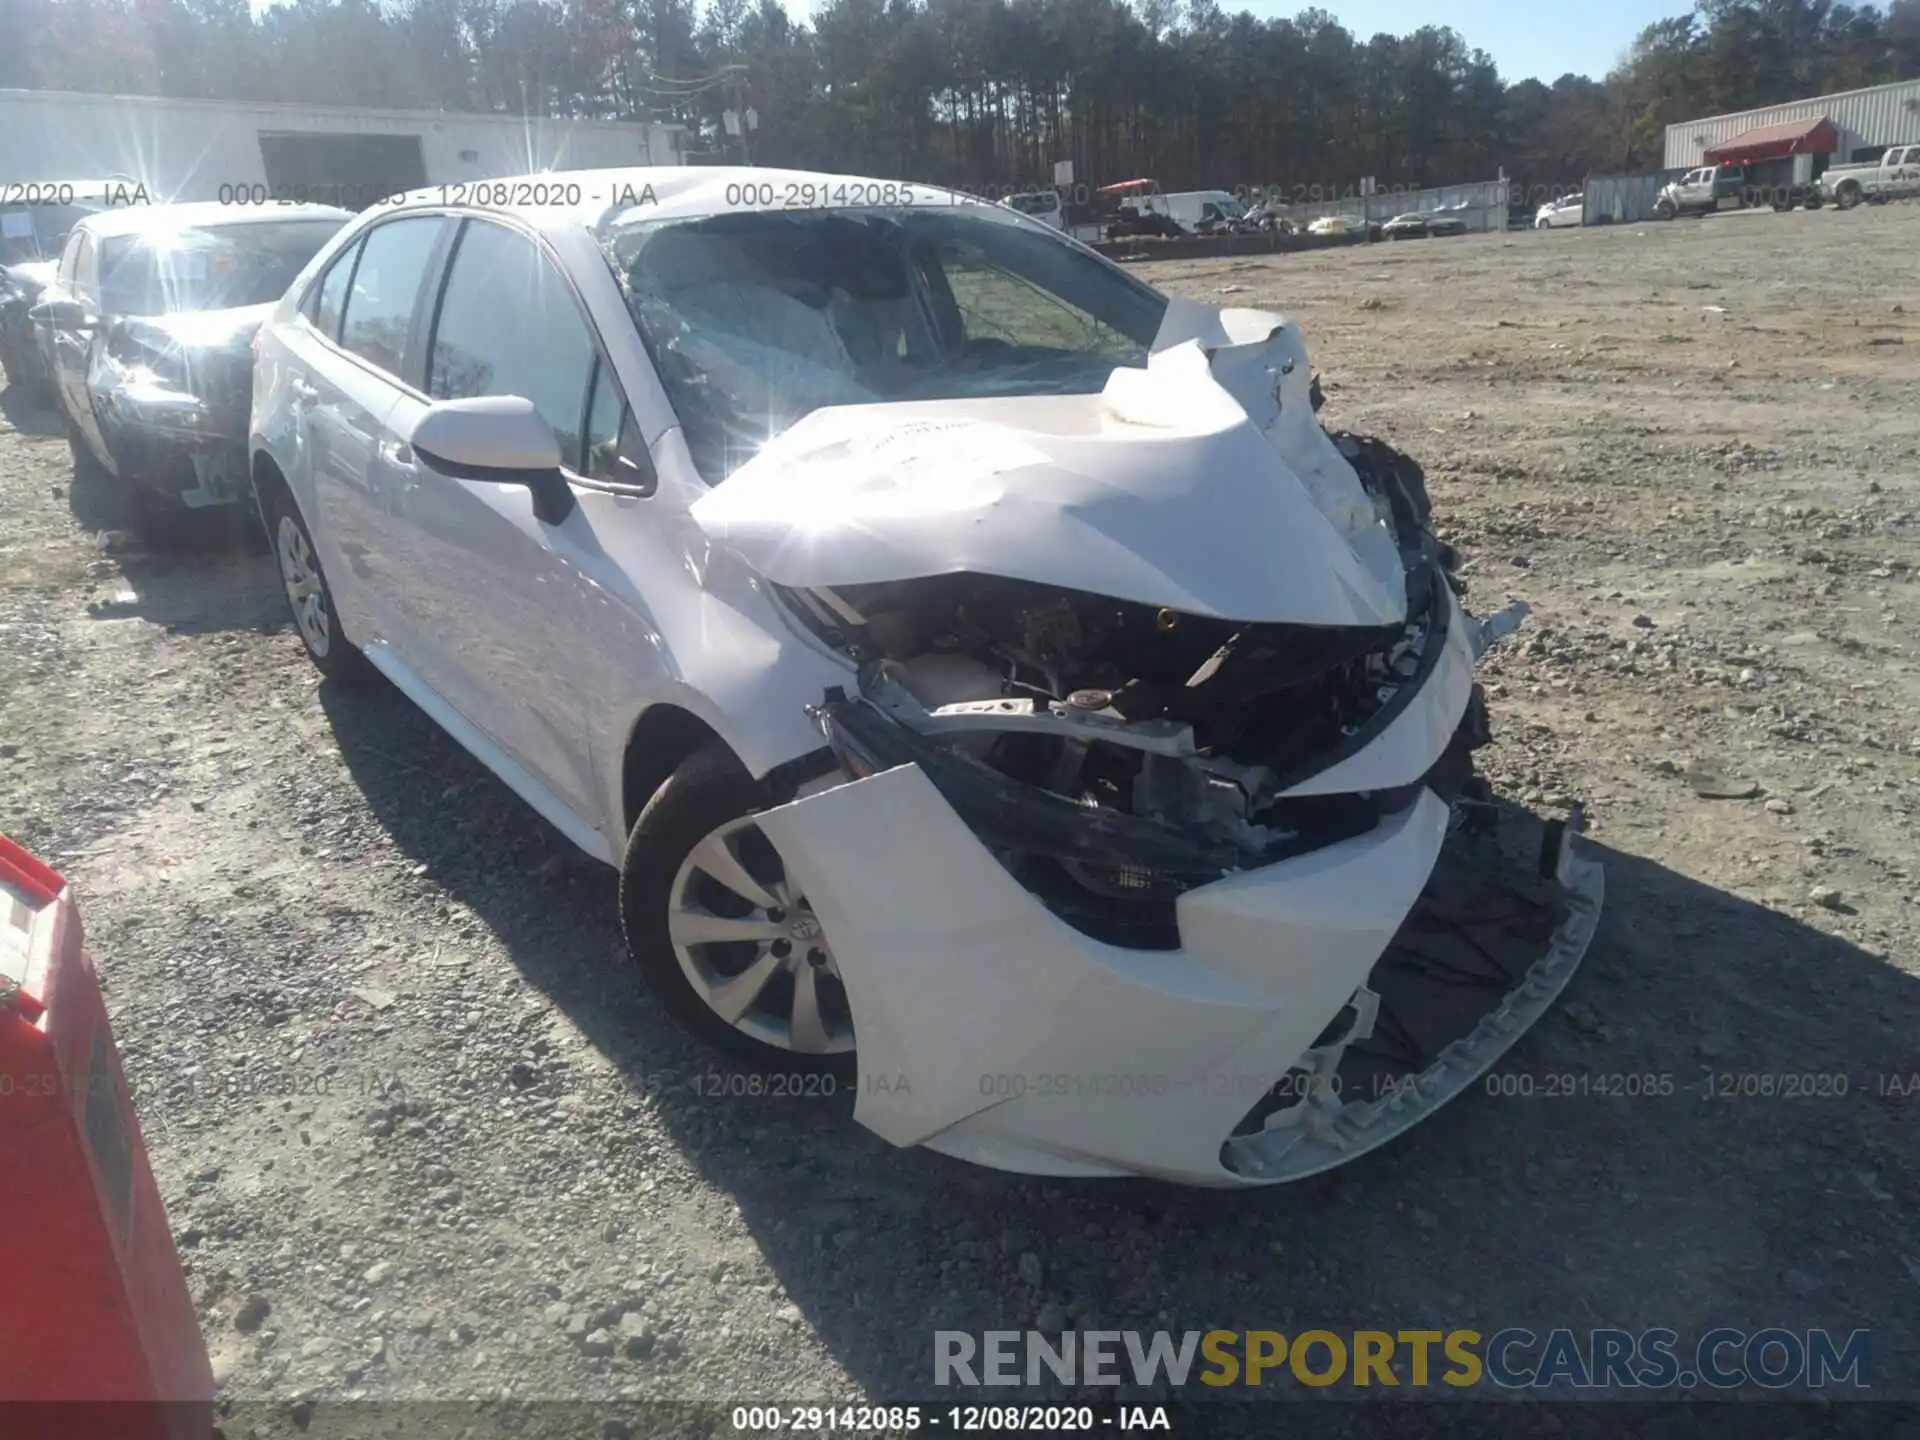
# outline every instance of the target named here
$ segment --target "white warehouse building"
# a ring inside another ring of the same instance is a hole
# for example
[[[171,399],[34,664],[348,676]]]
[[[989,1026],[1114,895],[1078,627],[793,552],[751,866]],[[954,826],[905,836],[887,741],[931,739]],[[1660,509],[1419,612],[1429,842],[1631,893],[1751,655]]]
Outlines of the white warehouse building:
[[[1920,78],[1669,125],[1665,133],[1664,165],[1670,172],[1723,161],[1731,163],[1781,158],[1793,153],[1815,153],[1833,165],[1873,159],[1887,146],[1920,142]]]
[[[655,123],[525,118],[512,115],[325,107],[0,89],[0,195],[60,182],[124,177],[141,183],[154,199],[256,203],[276,199],[310,199],[357,209],[404,190],[539,172],[681,163],[681,127]]]

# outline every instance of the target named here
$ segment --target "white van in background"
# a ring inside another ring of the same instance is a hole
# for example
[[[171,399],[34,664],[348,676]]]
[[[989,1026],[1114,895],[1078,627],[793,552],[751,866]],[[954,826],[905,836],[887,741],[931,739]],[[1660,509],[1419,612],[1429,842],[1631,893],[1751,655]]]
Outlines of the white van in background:
[[[1058,191],[1045,190],[1010,196],[1003,200],[1002,204],[1049,225],[1058,230],[1065,231],[1067,227],[1064,206]]]
[[[1244,217],[1246,208],[1229,192],[1218,190],[1141,195],[1129,201],[1143,213],[1160,213],[1168,216],[1189,231],[1228,224]]]

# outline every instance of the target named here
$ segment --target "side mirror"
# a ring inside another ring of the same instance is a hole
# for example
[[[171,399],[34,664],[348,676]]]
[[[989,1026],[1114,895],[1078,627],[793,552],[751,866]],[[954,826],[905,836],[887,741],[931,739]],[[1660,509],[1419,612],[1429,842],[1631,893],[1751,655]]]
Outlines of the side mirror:
[[[41,302],[30,309],[29,318],[37,323],[44,323],[54,328],[80,331],[94,328],[99,321],[82,303],[71,299],[55,299]]]
[[[418,458],[430,468],[454,478],[487,483],[523,485],[532,493],[535,516],[548,525],[560,524],[575,507],[575,498],[561,471],[562,455],[557,437],[529,400],[516,396],[491,396],[434,402],[421,417],[406,439]]]

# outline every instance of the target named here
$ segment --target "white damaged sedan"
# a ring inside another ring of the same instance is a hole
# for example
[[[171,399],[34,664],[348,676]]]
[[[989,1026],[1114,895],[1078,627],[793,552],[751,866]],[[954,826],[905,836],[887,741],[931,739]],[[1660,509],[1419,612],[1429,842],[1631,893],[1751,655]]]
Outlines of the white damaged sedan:
[[[676,168],[544,175],[422,194],[364,213],[310,264],[259,335],[250,444],[254,481],[300,637],[330,677],[375,667],[585,852],[618,869],[627,947],[661,1003],[694,1033],[752,1063],[815,1073],[855,1092],[855,1119],[886,1139],[1017,1172],[1241,1186],[1300,1178],[1365,1153],[1459,1094],[1544,1012],[1580,962],[1598,918],[1602,879],[1573,815],[1545,822],[1497,799],[1473,771],[1490,731],[1474,664],[1525,612],[1473,619],[1415,463],[1379,442],[1325,431],[1302,338],[1284,316],[1169,299],[1086,247],[1014,210],[901,183],[768,170]]]

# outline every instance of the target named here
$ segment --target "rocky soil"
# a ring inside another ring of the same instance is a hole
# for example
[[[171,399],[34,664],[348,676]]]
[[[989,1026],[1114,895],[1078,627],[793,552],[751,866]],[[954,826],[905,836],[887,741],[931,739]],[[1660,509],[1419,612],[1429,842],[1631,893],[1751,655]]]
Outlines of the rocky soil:
[[[1538,805],[1585,801],[1610,872],[1607,920],[1567,999],[1502,1064],[1532,1095],[1473,1092],[1391,1147],[1326,1177],[1251,1195],[1021,1180],[886,1146],[835,1101],[726,1095],[731,1068],[685,1040],[632,981],[619,948],[613,885],[396,693],[333,694],[301,656],[264,553],[142,547],[117,528],[113,496],[78,493],[52,416],[6,394],[0,448],[0,824],[75,882],[153,1158],[230,1411],[228,1433],[311,1422],[335,1400],[925,1400],[935,1328],[1627,1327],[1872,1329],[1878,1391],[1920,1386],[1920,207],[1373,245],[1296,257],[1164,264],[1142,273],[1183,295],[1296,313],[1325,380],[1328,424],[1381,434],[1421,459],[1482,611],[1524,596],[1535,618],[1489,665],[1499,778]],[[1549,1077],[1671,1076],[1672,1095],[1602,1095]]]

